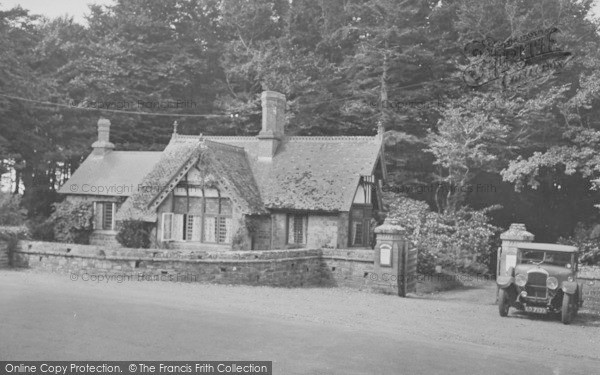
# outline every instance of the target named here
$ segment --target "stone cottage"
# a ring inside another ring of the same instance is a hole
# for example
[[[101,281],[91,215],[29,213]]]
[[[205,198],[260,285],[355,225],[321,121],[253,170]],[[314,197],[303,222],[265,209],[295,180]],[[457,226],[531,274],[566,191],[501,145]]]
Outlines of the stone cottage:
[[[373,212],[381,209],[381,186],[385,176],[381,132],[375,136],[288,136],[285,132],[285,97],[278,92],[267,91],[262,93],[262,129],[256,137],[179,135],[175,126],[170,142],[162,152],[115,151],[109,140],[110,123],[106,118],[98,121],[98,140],[92,144],[93,151],[59,191],[72,201],[92,201],[94,208],[94,231],[91,238],[93,244],[114,243],[119,224],[122,220],[137,220],[153,223],[152,239],[155,246],[180,249],[257,249],[370,247]]]

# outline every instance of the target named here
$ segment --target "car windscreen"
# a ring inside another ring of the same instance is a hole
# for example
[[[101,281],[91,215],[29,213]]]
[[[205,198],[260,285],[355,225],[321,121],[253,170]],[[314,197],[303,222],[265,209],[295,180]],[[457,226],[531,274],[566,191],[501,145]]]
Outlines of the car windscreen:
[[[572,254],[552,251],[534,250],[521,250],[521,263],[536,264],[540,263],[564,266],[571,263]]]
[[[536,250],[522,250],[521,253],[521,262],[524,263],[539,263],[543,261],[545,252],[544,251]]]
[[[571,259],[572,255],[571,253],[551,252],[546,252],[546,257],[545,255],[544,263],[562,266],[564,266],[568,264],[571,264]]]

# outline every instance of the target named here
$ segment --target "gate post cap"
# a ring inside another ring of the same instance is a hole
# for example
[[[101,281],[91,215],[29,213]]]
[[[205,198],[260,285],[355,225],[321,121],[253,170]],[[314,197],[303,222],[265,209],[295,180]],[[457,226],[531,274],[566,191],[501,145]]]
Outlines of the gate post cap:
[[[374,232],[377,234],[381,233],[390,234],[400,234],[405,232],[405,228],[402,227],[397,219],[387,218],[386,217],[383,224],[375,228]]]
[[[512,223],[507,231],[501,233],[500,238],[501,240],[514,241],[528,241],[530,242],[534,240],[534,235],[526,230],[525,224],[521,223]]]

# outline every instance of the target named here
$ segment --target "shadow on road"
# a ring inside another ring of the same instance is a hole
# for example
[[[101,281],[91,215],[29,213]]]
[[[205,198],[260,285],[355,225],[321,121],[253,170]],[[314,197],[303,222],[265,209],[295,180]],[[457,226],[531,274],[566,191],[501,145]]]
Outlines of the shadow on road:
[[[576,317],[571,324],[574,325],[586,327],[600,327],[600,314],[596,313],[592,311],[583,309],[579,311]],[[515,318],[531,320],[535,320],[553,322],[560,322],[560,314],[533,314],[511,309],[509,316]]]

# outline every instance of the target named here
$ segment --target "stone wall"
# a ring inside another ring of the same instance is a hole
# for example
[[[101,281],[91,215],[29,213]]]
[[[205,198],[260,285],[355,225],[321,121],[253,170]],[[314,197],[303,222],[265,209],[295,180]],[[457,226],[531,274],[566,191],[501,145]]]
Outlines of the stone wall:
[[[33,241],[20,241],[14,257],[14,265],[43,271],[76,275],[80,278],[95,278],[112,276],[135,280],[147,278],[158,278],[165,281],[202,282],[289,287],[315,286],[340,287],[347,287],[367,290],[372,289],[394,293],[395,284],[389,280],[382,280],[381,275],[373,275],[373,250],[315,249],[300,249],[257,251],[215,251],[113,248],[109,247]]]
[[[8,241],[0,240],[0,269],[4,268],[8,268],[10,266],[9,251],[9,245]]]
[[[92,279],[111,276],[141,281],[146,278],[155,280],[191,282],[206,282],[230,284],[263,285],[288,287],[311,286],[321,285],[322,275],[325,269],[322,264],[321,251],[316,249],[261,251],[245,251],[213,252],[209,251],[111,248],[99,246],[27,241],[20,241],[15,257],[15,266],[29,268],[51,272],[76,275],[80,278]]]
[[[309,233],[307,241],[307,247],[322,248],[338,248],[338,215],[309,215],[307,232]]]
[[[600,266],[580,266],[578,274],[579,279],[584,282],[583,293],[584,304],[584,308],[593,310],[600,311]]]
[[[374,283],[375,278],[373,274],[374,268],[374,252],[370,250],[325,249],[323,249],[322,254],[323,262],[328,271],[323,273],[324,278],[323,283],[327,285],[364,289],[371,289]]]
[[[109,247],[121,247],[121,244],[116,240],[116,236],[117,232],[115,231],[106,231],[94,230],[90,235],[90,245]]]

